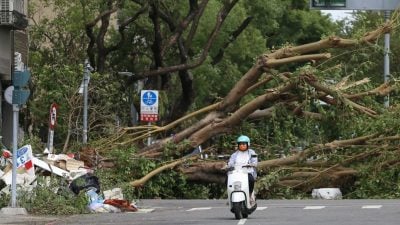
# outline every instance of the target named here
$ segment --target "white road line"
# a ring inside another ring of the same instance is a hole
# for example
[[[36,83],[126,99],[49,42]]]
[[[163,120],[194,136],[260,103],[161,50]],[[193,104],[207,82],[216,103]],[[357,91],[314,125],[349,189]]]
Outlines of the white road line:
[[[256,211],[259,211],[267,209],[267,207],[257,207]]]
[[[363,208],[361,209],[378,209],[382,207],[382,205],[366,205],[361,207]]]
[[[198,208],[192,208],[188,210],[185,211],[195,211],[204,210],[208,210],[212,208],[210,207],[202,207]]]
[[[327,206],[307,206],[303,209],[322,209],[326,207]]]
[[[150,208],[146,209],[138,209],[138,211],[134,212],[130,212],[133,213],[147,213],[151,212],[155,210],[154,208]]]
[[[240,221],[239,219],[238,225],[244,225],[246,223],[247,219],[241,219]]]

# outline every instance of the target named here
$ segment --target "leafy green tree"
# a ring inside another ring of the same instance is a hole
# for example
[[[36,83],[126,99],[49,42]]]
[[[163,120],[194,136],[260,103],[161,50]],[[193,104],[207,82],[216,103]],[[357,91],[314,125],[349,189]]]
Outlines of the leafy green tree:
[[[367,129],[367,124],[376,121],[386,125],[385,119],[376,115],[387,110],[380,108],[380,97],[387,89],[375,89],[381,82],[373,76],[372,82],[356,83],[368,75],[379,73],[379,56],[382,52],[379,36],[396,26],[387,26],[367,38],[363,36],[367,30],[373,30],[379,22],[368,23],[375,15],[365,14],[369,18],[358,17],[352,26],[343,30],[340,23],[332,22],[318,11],[310,11],[306,0],[261,1],[213,0],[163,1],[159,0],[145,1],[119,1],[97,0],[93,1],[50,1],[56,16],[36,21],[31,30],[31,66],[35,75],[33,81],[35,101],[29,103],[34,134],[46,129],[47,119],[46,111],[52,101],[61,102],[57,145],[69,138],[74,143],[80,145],[81,97],[76,93],[83,77],[82,63],[87,57],[95,69],[90,80],[90,143],[96,146],[101,154],[108,154],[110,150],[126,151],[126,155],[121,156],[121,174],[114,176],[104,172],[113,181],[128,182],[125,172],[132,178],[138,178],[147,172],[162,165],[164,161],[183,156],[189,153],[200,144],[212,154],[225,153],[235,147],[233,141],[236,133],[248,133],[260,151],[260,159],[266,160],[263,165],[267,168],[271,160],[278,162],[276,166],[286,165],[277,155],[292,156],[300,162],[306,161],[292,151],[301,149],[308,154],[322,143],[336,144],[335,140],[349,140],[362,135],[371,135],[372,129]],[[160,89],[160,118],[157,127],[134,126],[128,129],[118,129],[132,124],[129,110],[132,103],[139,109],[138,89]],[[188,175],[183,167],[181,172],[188,176],[184,179],[174,171],[152,180],[149,189],[143,190],[146,196],[172,197],[173,192],[160,190],[160,185],[169,185],[170,190],[176,187],[190,195],[186,182],[199,182]],[[322,148],[320,158],[330,158],[317,171],[349,165],[344,162],[355,155],[336,154]],[[160,164],[141,158],[133,165],[123,166],[133,157],[159,157]],[[158,141],[145,148],[144,142],[149,130]],[[346,37],[355,37],[356,41],[340,39],[331,34],[345,31]],[[210,177],[215,181],[224,175],[220,170],[215,172],[215,176],[202,176],[205,182]],[[327,51],[332,47],[347,47],[329,52],[339,56],[331,58]],[[203,168],[219,170],[222,161]],[[128,71],[134,74],[129,77],[120,77],[118,71]],[[183,121],[171,122],[188,114],[193,116]],[[120,146],[136,147],[138,151],[132,152]],[[198,169],[196,175],[211,175]],[[281,176],[290,176],[293,171],[284,171]],[[139,81],[144,81],[144,87],[135,88]],[[385,136],[396,134],[379,129]],[[315,184],[299,186],[307,190]],[[343,171],[353,175],[352,171],[345,167]],[[278,175],[273,180],[280,182]],[[201,188],[203,194],[208,192]]]
[[[327,16],[321,15],[321,12],[316,10],[309,10],[309,1],[305,0],[296,1],[292,0],[285,0],[281,1],[277,0],[269,1],[268,4],[261,0],[249,1],[245,6],[250,14],[254,16],[256,26],[264,36],[266,47],[274,49],[275,48],[279,48],[287,43],[295,45],[308,43],[319,40],[322,37],[338,31],[339,27],[332,22]]]
[[[43,142],[47,142],[48,116],[50,104],[54,102],[59,105],[57,117],[57,127],[55,133],[56,151],[67,151],[69,147],[69,140],[74,145],[81,142],[83,98],[78,92],[83,78],[83,65],[88,40],[84,31],[84,15],[89,12],[80,6],[79,1],[57,1],[52,4],[42,2],[38,5],[31,5],[31,12],[33,24],[30,29],[30,65],[33,74],[32,79],[33,88],[32,99],[29,104],[32,133],[36,135],[40,135]],[[103,75],[92,73],[89,88],[89,128],[90,136],[95,139],[113,132],[118,122],[127,118],[127,113],[121,113],[120,106],[114,102],[127,103],[127,96],[119,92],[122,82],[109,74]],[[43,6],[51,8],[55,14],[46,16],[38,17]]]

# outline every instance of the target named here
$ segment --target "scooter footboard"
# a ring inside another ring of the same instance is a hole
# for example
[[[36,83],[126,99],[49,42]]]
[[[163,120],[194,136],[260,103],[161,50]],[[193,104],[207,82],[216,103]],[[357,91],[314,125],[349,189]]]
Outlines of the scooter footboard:
[[[231,195],[231,202],[241,202],[246,200],[245,194],[243,192],[239,191],[237,192],[232,192]]]

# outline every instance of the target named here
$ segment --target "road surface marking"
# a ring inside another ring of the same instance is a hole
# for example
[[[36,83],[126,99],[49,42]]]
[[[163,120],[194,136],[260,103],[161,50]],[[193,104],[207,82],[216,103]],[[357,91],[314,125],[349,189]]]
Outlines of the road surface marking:
[[[267,209],[267,207],[257,207],[256,211],[259,210],[259,211]]]
[[[238,225],[244,225],[246,223],[247,219],[241,219],[240,221],[239,219]]]
[[[210,207],[202,207],[198,208],[192,208],[188,210],[185,211],[193,211],[204,210],[208,210],[212,208]]]
[[[326,207],[327,206],[307,206],[303,209],[322,209]]]
[[[134,212],[131,213],[147,213],[151,212],[155,210],[154,208],[150,208],[146,209],[138,209],[138,211]]]
[[[366,205],[361,207],[364,209],[378,209],[382,207],[382,205]]]

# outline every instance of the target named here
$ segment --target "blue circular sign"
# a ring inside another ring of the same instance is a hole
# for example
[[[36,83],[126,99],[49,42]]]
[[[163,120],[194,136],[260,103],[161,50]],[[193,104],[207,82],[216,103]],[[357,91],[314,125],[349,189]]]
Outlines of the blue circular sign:
[[[28,150],[28,148],[24,146],[24,147],[21,148],[17,150],[17,158],[25,154]]]
[[[146,91],[148,92],[144,92],[142,99],[142,100],[145,105],[154,105],[156,102],[157,101],[157,97],[155,93],[150,91]]]

